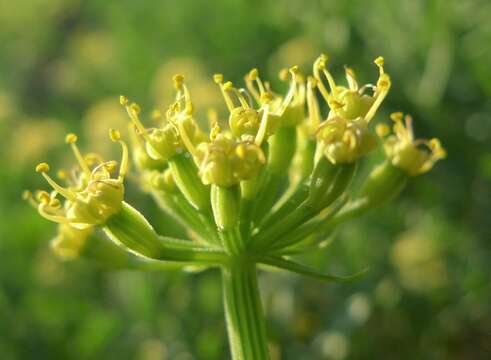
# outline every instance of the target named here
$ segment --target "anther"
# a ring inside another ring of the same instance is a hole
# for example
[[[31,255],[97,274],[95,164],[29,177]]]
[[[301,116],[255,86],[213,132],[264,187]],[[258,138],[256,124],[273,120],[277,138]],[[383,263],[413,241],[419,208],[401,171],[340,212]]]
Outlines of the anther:
[[[141,111],[141,110],[140,106],[136,103],[132,103],[130,106],[130,110],[131,110],[133,114],[138,115]]]
[[[68,144],[76,143],[78,139],[76,135],[72,133],[68,133],[70,134],[67,134],[65,138],[65,142]]]
[[[179,90],[182,86],[184,80],[184,76],[180,74],[175,74],[177,75],[174,75],[173,79],[176,90]]]
[[[249,73],[249,79],[252,80],[256,80],[258,78],[259,72],[258,74],[258,70],[259,69],[256,68],[252,69]]]
[[[128,97],[127,97],[123,95],[121,95],[119,99],[120,100],[120,104],[124,106],[126,106],[128,102]]]
[[[51,199],[49,193],[45,191],[37,191],[36,193],[36,197],[39,202],[44,204],[48,204],[49,203]]]
[[[390,118],[395,122],[397,122],[402,121],[403,117],[403,113],[401,112],[395,112],[391,114],[390,113]]]
[[[381,56],[377,57],[374,61],[374,62],[377,66],[382,67],[384,66],[384,58]]]
[[[213,79],[215,83],[219,84],[223,82],[223,74],[220,74],[218,73],[213,75]]]
[[[280,70],[279,75],[279,79],[283,81],[289,80],[288,79],[288,69],[284,68]]]
[[[376,127],[376,132],[378,136],[382,138],[386,136],[390,133],[390,129],[388,125],[386,124],[378,124]]]
[[[45,162],[38,164],[35,169],[37,173],[45,173],[49,171],[50,169],[49,165]]]
[[[120,132],[117,130],[112,128],[110,129],[109,130],[109,136],[111,140],[111,141],[116,142],[120,140],[121,138]]]
[[[223,84],[223,88],[224,90],[228,90],[232,88],[233,87],[233,83],[231,81],[227,81],[227,82]]]
[[[51,207],[57,209],[61,207],[61,201],[60,203],[59,199],[53,198],[51,200],[50,198],[49,205]]]
[[[61,180],[65,180],[67,177],[66,171],[61,169],[57,171],[57,177]]]

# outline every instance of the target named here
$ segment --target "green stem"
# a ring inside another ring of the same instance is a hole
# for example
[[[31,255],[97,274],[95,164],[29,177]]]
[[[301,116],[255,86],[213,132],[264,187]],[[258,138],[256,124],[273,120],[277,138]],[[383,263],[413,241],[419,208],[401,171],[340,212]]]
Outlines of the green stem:
[[[260,300],[255,264],[242,257],[231,258],[231,260],[228,265],[222,268],[222,273],[224,304],[229,340],[232,356],[234,360],[265,360],[269,359],[264,318]]]

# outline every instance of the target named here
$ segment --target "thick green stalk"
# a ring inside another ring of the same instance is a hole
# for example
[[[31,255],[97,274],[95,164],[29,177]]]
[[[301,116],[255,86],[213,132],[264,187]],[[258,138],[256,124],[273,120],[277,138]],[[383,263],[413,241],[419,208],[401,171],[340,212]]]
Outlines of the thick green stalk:
[[[230,260],[227,266],[222,267],[222,273],[224,304],[229,340],[232,356],[234,360],[265,360],[269,359],[264,318],[260,300],[255,264],[244,257],[239,256]]]

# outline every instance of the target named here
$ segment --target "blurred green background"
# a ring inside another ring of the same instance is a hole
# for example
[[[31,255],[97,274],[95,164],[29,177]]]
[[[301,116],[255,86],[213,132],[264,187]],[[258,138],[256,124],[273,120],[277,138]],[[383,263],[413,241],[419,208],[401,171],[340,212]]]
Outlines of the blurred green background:
[[[218,278],[216,271],[190,274],[173,271],[162,273],[108,272],[82,261],[62,262],[50,252],[48,241],[55,233],[55,226],[40,218],[20,197],[23,190],[46,186],[32,169],[40,160],[62,165],[70,155],[62,141],[67,131],[79,132],[84,148],[109,153],[113,149],[106,139],[108,126],[124,126],[127,120],[119,107],[118,96],[123,92],[149,109],[155,104],[163,105],[171,92],[171,75],[176,72],[186,74],[197,108],[215,104],[218,94],[209,77],[218,70],[237,82],[253,66],[273,78],[282,65],[310,64],[322,50],[331,54],[331,68],[339,76],[345,63],[351,65],[365,82],[375,81],[376,72],[371,60],[382,54],[394,84],[378,118],[400,109],[414,115],[417,136],[438,136],[448,151],[448,158],[429,173],[414,180],[397,201],[344,227],[327,250],[306,258],[320,268],[343,274],[368,266],[371,272],[355,284],[332,285],[281,273],[265,273],[260,278],[275,359],[490,359],[491,351],[491,4],[488,0],[307,1],[172,0],[162,1],[0,0],[0,8],[0,242],[0,359],[227,359],[228,355]],[[164,233],[179,233],[146,197],[130,186],[128,197]]]

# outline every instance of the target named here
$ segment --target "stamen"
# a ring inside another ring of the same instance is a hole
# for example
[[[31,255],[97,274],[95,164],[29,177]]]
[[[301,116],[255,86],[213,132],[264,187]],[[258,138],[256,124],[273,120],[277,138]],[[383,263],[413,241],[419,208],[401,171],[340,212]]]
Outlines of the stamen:
[[[68,133],[65,138],[65,142],[70,145],[75,156],[83,172],[87,174],[90,174],[90,170],[76,143],[78,139],[76,135],[72,133]]]
[[[242,95],[241,91],[235,88],[232,88],[232,90],[236,96],[239,101],[241,105],[244,109],[249,109],[249,104],[246,98]],[[245,89],[240,89],[243,90]]]
[[[120,103],[125,107],[130,118],[138,130],[139,132],[144,138],[147,142],[151,143],[150,138],[148,134],[146,129],[138,116],[141,111],[141,109],[139,105],[135,103],[130,104],[129,106],[128,98],[124,96],[120,96]]]
[[[350,90],[357,91],[359,86],[358,85],[354,71],[350,68],[346,66],[345,65],[345,70],[346,76]]]
[[[365,116],[365,120],[368,122],[373,118],[376,112],[384,99],[388,93],[391,84],[390,77],[386,74],[382,74],[377,83],[377,87],[374,96],[375,96],[375,100],[369,110]]]
[[[312,129],[317,129],[321,121],[320,116],[320,111],[319,107],[318,102],[313,89],[317,86],[317,81],[314,77],[309,77],[307,83],[307,106],[309,115],[309,119],[310,123]]]
[[[261,146],[262,143],[265,138],[268,124],[269,114],[269,103],[266,103],[263,107],[263,115],[261,119],[260,126],[254,142],[257,146]]]
[[[210,140],[214,140],[218,135],[221,131],[221,129],[218,123],[217,112],[213,109],[209,109],[208,114],[210,129]]]
[[[49,214],[46,210],[46,206],[50,206],[46,203],[40,203],[38,207],[38,211],[40,215],[49,220],[58,223],[64,224],[69,223],[69,221],[66,217],[62,216]]]
[[[384,73],[384,67],[383,69],[384,63],[384,59],[381,55],[374,60],[374,63],[378,66],[380,75],[381,77]]]
[[[37,203],[33,197],[32,191],[26,190],[22,193],[22,199],[28,201],[29,204],[35,208],[37,208],[38,204]]]
[[[313,65],[313,70],[314,76],[317,80],[318,82],[317,86],[322,95],[326,101],[329,101],[330,97],[330,95],[328,91],[324,85],[320,76],[320,70],[324,70],[328,59],[327,55],[323,54],[321,54],[316,60]]]
[[[249,92],[242,88],[241,88],[238,90],[241,95],[247,100],[248,107],[251,108],[253,107],[253,103],[251,95],[250,96]],[[269,92],[269,88],[268,86],[268,90]]]
[[[188,150],[193,156],[193,157],[197,157],[198,154],[196,148],[188,135],[184,126],[184,122],[182,121],[178,121],[177,123],[179,131],[179,134],[185,146]]]
[[[231,82],[226,82],[228,83],[223,84],[223,75],[221,74],[215,74],[213,78],[214,78],[215,83],[219,85],[220,88],[226,104],[229,111],[232,112],[235,107],[235,106],[230,96],[227,92],[227,90],[233,86]]]
[[[282,116],[283,114],[291,103],[294,97],[297,92],[297,85],[296,76],[298,72],[298,66],[293,66],[293,67],[289,69],[289,71],[291,75],[291,81],[289,90],[282,103],[277,111],[275,115]]]
[[[55,209],[60,209],[61,207],[61,203],[58,199],[54,198],[52,198],[49,203],[48,205],[52,208]]]
[[[413,142],[414,140],[414,135],[412,122],[412,118],[410,115],[406,115],[404,119],[405,120],[406,128],[406,132],[408,139],[409,142]]]
[[[49,203],[50,199],[51,199],[50,194],[46,191],[42,190],[38,190],[36,193],[36,199],[41,203]]]
[[[261,80],[259,76],[259,73],[257,68],[253,68],[245,78],[246,85],[248,89],[251,93],[257,102],[260,103],[262,94],[266,92],[266,87]],[[255,81],[256,85],[255,87],[254,83]]]
[[[47,173],[49,170],[49,165],[46,163],[39,163],[36,168],[36,172],[41,173],[42,175],[46,180],[56,191],[69,200],[74,201],[76,200],[76,196],[70,190],[63,187],[56,183]]]
[[[126,144],[122,139],[121,141],[121,136],[119,131],[115,129],[110,129],[109,131],[109,135],[110,139],[114,142],[118,142],[121,144],[122,150],[122,155],[120,167],[119,172],[119,179],[122,181],[124,178],[128,169],[128,148]]]
[[[180,98],[180,93],[182,92],[185,105],[185,109],[184,111],[189,114],[192,114],[193,110],[193,108],[191,100],[189,91],[184,81],[184,76],[179,74],[178,74],[173,77],[175,87],[178,92],[176,95],[178,99]],[[178,102],[181,100],[176,100]]]

